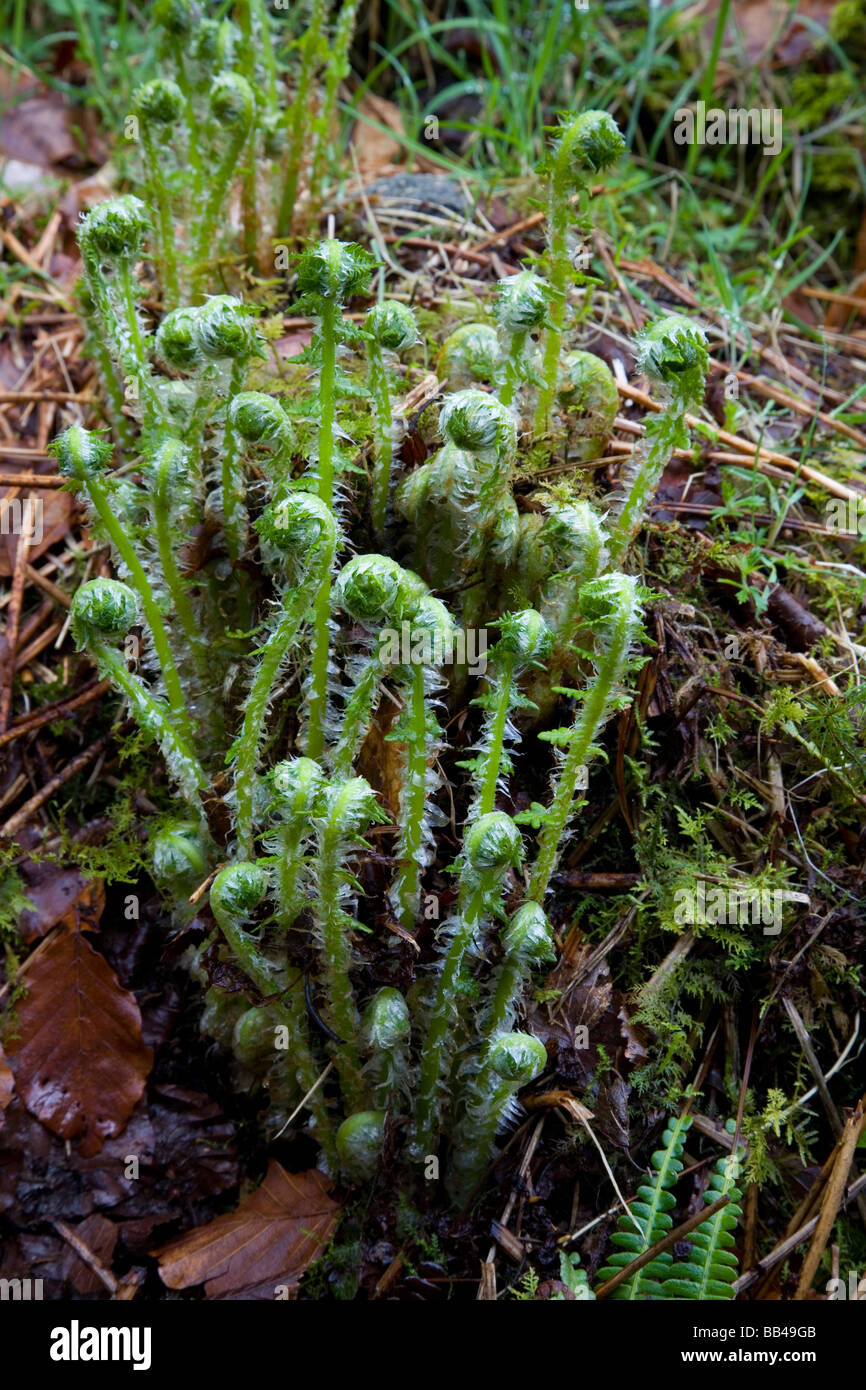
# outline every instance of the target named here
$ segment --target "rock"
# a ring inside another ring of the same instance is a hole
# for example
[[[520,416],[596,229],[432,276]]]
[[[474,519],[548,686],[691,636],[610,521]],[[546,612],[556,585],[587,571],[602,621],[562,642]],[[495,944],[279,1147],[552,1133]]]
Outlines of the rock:
[[[422,173],[415,174],[405,173],[377,179],[364,189],[373,210],[380,209],[389,213],[388,220],[395,226],[401,225],[398,213],[403,210],[439,217],[460,219],[471,211],[471,203],[458,183],[441,175]],[[404,226],[418,226],[414,221]]]

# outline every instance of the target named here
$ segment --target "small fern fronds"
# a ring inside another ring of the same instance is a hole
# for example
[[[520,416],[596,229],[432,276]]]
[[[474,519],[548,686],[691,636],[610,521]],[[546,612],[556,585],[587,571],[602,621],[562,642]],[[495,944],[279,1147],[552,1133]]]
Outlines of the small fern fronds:
[[[687,1238],[690,1249],[688,1259],[673,1265],[662,1285],[661,1298],[671,1300],[726,1301],[735,1298],[734,1282],[738,1275],[739,1263],[733,1249],[735,1242],[734,1231],[743,1214],[739,1202],[742,1194],[736,1183],[742,1171],[742,1151],[719,1158],[704,1197],[705,1204],[712,1204],[724,1195],[730,1198],[729,1203],[700,1225]]]
[[[662,1147],[653,1153],[651,1161],[656,1176],[653,1183],[644,1182],[638,1189],[637,1197],[630,1205],[631,1216],[625,1213],[620,1216],[617,1231],[611,1235],[611,1243],[618,1248],[597,1276],[603,1282],[612,1277],[667,1234],[673,1226],[670,1212],[676,1204],[671,1191],[683,1169],[682,1154],[686,1135],[692,1123],[690,1116],[682,1115],[677,1118],[670,1117],[662,1138]],[[663,1298],[662,1283],[672,1271],[673,1257],[670,1252],[663,1252],[618,1286],[610,1295],[612,1300],[627,1301]],[[635,1222],[640,1228],[640,1234],[635,1228]]]

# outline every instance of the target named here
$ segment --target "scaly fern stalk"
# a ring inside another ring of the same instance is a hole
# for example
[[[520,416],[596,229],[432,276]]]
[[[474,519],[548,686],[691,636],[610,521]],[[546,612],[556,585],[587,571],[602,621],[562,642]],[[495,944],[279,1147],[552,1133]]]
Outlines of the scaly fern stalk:
[[[362,1023],[362,1039],[369,1056],[364,1071],[378,1109],[383,1110],[404,1101],[409,1089],[408,1045],[411,1032],[411,1019],[406,1001],[401,993],[393,987],[384,987],[375,994],[364,1012]]]
[[[450,1054],[449,1040],[458,1009],[459,986],[466,956],[476,947],[485,920],[501,913],[501,897],[508,871],[522,862],[523,848],[519,829],[505,813],[492,812],[473,823],[466,832],[460,862],[460,878],[457,916],[444,927],[448,942],[431,1005],[427,1032],[422,1051],[415,1107],[413,1149],[416,1157],[431,1153],[435,1144]]]
[[[171,196],[166,177],[162,144],[157,132],[164,137],[164,132],[175,125],[184,110],[184,96],[178,84],[169,80],[157,79],[135,90],[133,105],[139,121],[149,189],[158,211],[157,263],[161,274],[164,308],[170,310],[178,306],[180,289],[176,238]]]
[[[547,513],[541,520],[536,513],[529,513],[530,526],[523,527],[518,564],[518,569],[528,588],[535,591],[538,608],[553,633],[553,648],[545,668],[534,673],[527,683],[526,694],[536,705],[542,717],[548,716],[555,703],[557,689],[563,685],[566,672],[577,680],[574,643],[579,621],[579,596],[582,586],[602,573],[607,564],[606,536],[601,522],[593,508],[586,502],[560,502],[547,499]]]
[[[58,461],[58,470],[85,490],[92,507],[127,572],[140,600],[162,674],[173,721],[185,740],[191,740],[192,731],[178,673],[171,652],[164,622],[145,572],[113,510],[103,479],[105,466],[112,453],[112,447],[95,434],[79,426],[73,426],[52,442],[50,447]]]
[[[183,96],[186,131],[186,153],[192,173],[192,206],[198,206],[203,193],[204,173],[200,149],[200,127],[194,104],[192,87],[186,65],[186,49],[195,28],[195,21],[189,0],[155,0],[152,15],[153,24],[163,31],[161,49],[171,59],[175,78]]]
[[[556,952],[552,930],[544,911],[536,903],[525,903],[512,917],[502,935],[503,959],[494,974],[485,998],[474,1019],[475,1035],[482,1040],[480,1048],[464,1060],[460,1073],[455,1112],[460,1116],[458,1120],[450,1190],[457,1200],[463,1200],[477,1183],[491,1155],[496,1131],[511,1113],[512,1104],[501,1104],[507,1098],[501,1094],[497,1105],[497,1078],[499,1067],[496,1058],[503,1048],[503,1039],[509,1036],[521,1007],[524,990],[532,971],[545,962],[555,960]],[[543,1048],[538,1061],[543,1066]]]
[[[265,715],[273,686],[282,664],[306,617],[313,599],[330,573],[336,550],[336,526],[330,510],[313,494],[297,491],[267,508],[255,525],[263,541],[279,553],[283,563],[295,569],[286,587],[277,621],[261,652],[259,663],[246,702],[243,726],[235,747],[234,785],[237,853],[242,857],[250,857],[253,838],[253,805],[258,755]]]
[[[442,449],[401,483],[394,498],[397,511],[413,524],[417,568],[433,590],[465,586],[468,577],[483,573],[494,557],[507,564],[509,539],[517,536],[517,512],[510,485],[517,444],[516,424],[510,411],[484,392],[468,389],[449,396],[439,414],[439,427],[445,443]],[[463,623],[468,629],[477,627],[485,599],[486,584],[477,581],[463,593]]]
[[[317,494],[330,510],[334,504],[334,469],[338,341],[348,336],[342,325],[341,306],[350,296],[367,292],[374,260],[362,247],[334,240],[326,240],[317,243],[300,258],[297,274],[297,286],[300,298],[295,307],[318,316],[318,328],[315,352],[320,369],[318,392],[319,417],[317,472]],[[314,636],[307,696],[306,754],[320,760],[324,750],[330,650],[331,572],[324,578],[315,603]]]
[[[217,389],[222,387],[220,362],[204,352],[201,337],[201,327],[205,306],[180,308],[166,314],[156,332],[154,344],[155,357],[172,371],[184,374],[185,379],[171,383],[171,397],[165,388],[167,415],[176,422],[176,428],[181,435],[196,474],[203,472],[204,432],[213,415],[217,397]]]
[[[267,53],[273,66],[274,54],[266,17],[261,6],[257,6],[254,14],[251,0],[240,0],[236,7],[240,36],[240,63],[243,77],[253,94],[254,112],[249,144],[241,176],[241,199],[244,253],[249,264],[261,271],[262,267],[258,263],[258,251],[260,231],[260,221],[257,194],[257,160],[256,139],[257,129],[262,123],[264,96],[256,82],[256,56]]]
[[[617,1251],[608,1257],[607,1265],[598,1272],[599,1282],[605,1282],[659,1241],[672,1229],[673,1222],[670,1213],[676,1204],[672,1191],[683,1168],[682,1154],[687,1134],[693,1121],[687,1114],[668,1120],[659,1149],[651,1155],[651,1164],[655,1174],[652,1184],[645,1182],[639,1186],[636,1198],[629,1206],[630,1217],[626,1212],[619,1217],[617,1229],[610,1238]],[[663,1298],[662,1284],[671,1272],[673,1257],[670,1251],[663,1251],[615,1289],[610,1296],[612,1300],[631,1301]]]
[[[664,1299],[714,1301],[725,1301],[735,1298],[734,1282],[738,1274],[738,1260],[733,1251],[735,1241],[733,1233],[743,1214],[739,1204],[742,1194],[736,1184],[742,1169],[741,1154],[731,1154],[718,1160],[703,1200],[708,1205],[724,1196],[731,1198],[729,1204],[718,1211],[686,1238],[690,1249],[686,1260],[673,1264],[662,1285],[661,1295]]]
[[[209,902],[214,918],[239,966],[264,997],[268,997],[278,992],[278,981],[276,973],[255,939],[245,928],[245,924],[264,900],[268,892],[269,878],[265,868],[253,862],[240,861],[227,866],[216,877],[209,889]]]
[[[174,553],[177,524],[176,514],[179,501],[189,489],[190,479],[189,459],[184,447],[176,439],[167,439],[160,445],[147,467],[158,556],[168,594],[179,619],[195,671],[202,688],[206,689],[212,676],[208,668],[207,647],[193,610],[186,587],[180,575]],[[209,707],[208,718],[212,720],[216,714]]]
[[[140,401],[145,432],[161,420],[138,312],[137,291],[133,271],[142,251],[150,223],[144,204],[131,194],[100,203],[82,219],[78,229],[78,239],[85,281],[96,327],[121,375],[125,395],[132,403]]]
[[[547,427],[558,381],[568,281],[574,274],[568,250],[568,229],[573,217],[571,197],[576,191],[585,203],[590,178],[610,167],[619,157],[625,147],[617,125],[606,112],[590,110],[579,115],[562,129],[557,145],[544,166],[550,177],[548,217],[549,269],[551,296],[548,327],[544,345],[542,372],[543,384],[538,397],[535,422],[536,433],[542,433]]]
[[[345,868],[346,859],[365,844],[360,838],[369,825],[387,820],[366,780],[361,777],[327,785],[322,792],[314,817],[317,840],[317,854],[313,864],[316,896],[312,905],[317,943],[320,951],[323,983],[328,1007],[328,1022],[341,1042],[331,1044],[344,1099],[350,1111],[364,1104],[366,1093],[358,1053],[359,1017],[350,976],[351,948],[349,933],[357,923],[341,906],[347,896],[358,889],[355,881]]]
[[[137,434],[133,421],[124,413],[125,403],[121,373],[104,335],[101,312],[97,307],[86,280],[82,279],[76,288],[76,295],[81,319],[85,329],[82,352],[95,360],[100,381],[106,398],[107,411],[113,433],[119,445],[125,449],[132,449],[137,444]]]
[[[333,1122],[327,1099],[320,1085],[320,1071],[310,1044],[303,974],[298,970],[292,983],[282,997],[277,1020],[285,1023],[288,1030],[289,1046],[287,1050],[287,1061],[293,1071],[312,1117],[312,1137],[322,1150],[317,1164],[330,1174],[337,1174],[339,1164]]]
[[[487,997],[477,1019],[479,1035],[484,1039],[479,1060],[484,1061],[492,1039],[512,1028],[520,1007],[526,983],[534,970],[544,963],[556,960],[556,951],[552,928],[543,910],[538,904],[530,902],[522,905],[512,917],[502,935],[503,958],[493,977]]]
[[[638,364],[665,398],[665,409],[647,421],[645,438],[639,442],[620,477],[618,489],[612,496],[608,521],[610,565],[620,564],[656,491],[663,472],[675,448],[688,448],[688,435],[684,418],[687,412],[696,410],[702,402],[709,359],[704,331],[683,316],[675,315],[655,322],[638,340]]]
[[[485,710],[486,715],[476,757],[457,765],[471,769],[475,794],[469,812],[469,820],[493,811],[497,789],[502,780],[513,771],[513,765],[505,747],[506,738],[516,740],[520,734],[509,722],[509,714],[516,709],[535,709],[534,704],[520,693],[516,678],[529,667],[540,666],[552,650],[553,636],[540,614],[531,609],[509,615],[500,622],[502,633],[500,640],[487,656],[495,665],[488,679],[489,690],[472,702]]]
[[[251,132],[255,116],[255,98],[249,83],[240,74],[224,73],[217,78],[211,91],[210,104],[211,120],[215,129],[229,132],[224,153],[215,171],[210,174],[207,183],[207,198],[198,223],[198,230],[193,252],[195,270],[193,285],[197,292],[201,292],[206,279],[210,248],[214,242],[218,217],[227,193],[228,186]]]
[[[314,143],[310,179],[310,189],[314,194],[322,189],[327,163],[334,158],[333,144],[335,128],[337,121],[337,100],[340,83],[348,77],[350,72],[349,52],[355,29],[359,0],[343,0],[329,48],[320,113],[314,124]]]
[[[306,136],[311,122],[313,91],[313,81],[322,50],[325,19],[327,10],[326,0],[311,0],[309,22],[301,42],[301,65],[290,113],[290,134],[286,162],[286,174],[278,213],[277,232],[289,236],[292,226],[292,218],[297,198]]]
[[[314,1117],[314,1135],[321,1147],[326,1165],[331,1172],[336,1172],[337,1162],[335,1142],[326,1103],[320,1091],[313,1089],[318,1079],[317,1069],[309,1048],[303,989],[297,980],[284,994],[280,975],[244,925],[265,899],[269,885],[268,873],[262,865],[248,862],[237,862],[222,870],[211,885],[209,900],[214,917],[237,962],[265,999],[279,994],[283,997],[274,1012],[275,1022],[286,1027],[290,1045],[288,1057]]]
[[[546,1049],[539,1040],[526,1033],[506,1033],[494,1039],[478,1072],[467,1091],[464,1112],[456,1127],[447,1184],[450,1196],[457,1205],[463,1204],[477,1187],[494,1155],[496,1134],[511,1121],[517,1110],[515,1093],[539,1077],[547,1063]]]
[[[571,730],[560,730],[547,735],[548,741],[566,744],[567,751],[557,774],[554,798],[540,831],[538,854],[532,872],[529,893],[530,900],[542,903],[547,892],[571,812],[580,770],[589,762],[595,739],[611,708],[618,683],[624,672],[630,648],[639,630],[641,612],[638,600],[636,579],[619,573],[604,576],[585,585],[581,592],[579,603],[581,613],[593,632],[598,653],[594,679],[585,694]]]
[[[173,722],[170,712],[127,667],[125,659],[108,643],[125,636],[138,619],[138,598],[129,587],[117,581],[98,579],[81,585],[74,596],[71,609],[73,637],[79,647],[86,646],[96,660],[101,674],[110,678],[113,684],[127,697],[136,720],[144,732],[158,742],[170,772],[177,783],[185,800],[200,814],[201,804],[198,794],[208,783],[185,732],[180,731]]]
[[[363,626],[371,640],[376,629],[381,629],[380,640],[357,671],[353,688],[344,705],[340,727],[331,759],[333,774],[340,778],[348,775],[362,739],[368,728],[379,683],[391,660],[386,660],[392,644],[386,639],[400,630],[402,622],[416,610],[419,601],[426,593],[426,588],[418,578],[388,557],[376,554],[355,556],[341,570],[334,587],[334,603]]]
[[[265,844],[266,851],[273,856],[276,885],[277,919],[285,931],[291,927],[302,910],[306,897],[303,875],[305,842],[312,836],[312,815],[324,786],[325,778],[320,766],[309,759],[301,757],[287,760],[276,765],[270,774],[269,781],[274,793],[273,808],[276,823]]]
[[[498,397],[503,405],[511,406],[519,389],[532,375],[531,334],[546,322],[550,295],[547,285],[530,271],[522,271],[498,282],[494,313],[505,340],[506,350],[503,378]]]
[[[391,480],[391,468],[394,445],[394,429],[388,375],[383,353],[395,354],[412,346],[419,338],[412,310],[398,301],[385,301],[372,308],[366,316],[367,356],[373,412],[373,472],[371,494],[371,518],[375,534],[382,537],[387,523]]]
[[[252,356],[262,354],[259,338],[248,312],[233,296],[214,296],[208,300],[194,320],[195,343],[205,358],[217,369],[228,370],[227,396],[230,401],[243,389]],[[228,410],[220,441],[222,457],[221,466],[223,527],[229,558],[234,566],[245,552],[247,540],[246,479],[242,460],[239,455],[230,411]]]
[[[429,856],[425,853],[422,858],[427,790],[428,715],[426,700],[425,667],[420,664],[410,668],[408,702],[401,725],[392,733],[406,744],[406,760],[401,789],[400,816],[400,834],[397,852],[398,869],[390,893],[397,919],[407,932],[414,929],[419,904],[421,871]]]
[[[431,858],[432,838],[428,809],[430,796],[436,785],[435,776],[428,771],[439,747],[441,730],[430,706],[430,698],[436,685],[435,668],[452,649],[455,635],[452,619],[442,602],[428,595],[419,600],[412,614],[412,664],[403,670],[402,683],[405,705],[402,715],[388,735],[388,740],[403,743],[406,749],[400,786],[399,835],[396,850],[397,870],[390,893],[396,916],[406,931],[413,931],[419,907],[421,874]]]

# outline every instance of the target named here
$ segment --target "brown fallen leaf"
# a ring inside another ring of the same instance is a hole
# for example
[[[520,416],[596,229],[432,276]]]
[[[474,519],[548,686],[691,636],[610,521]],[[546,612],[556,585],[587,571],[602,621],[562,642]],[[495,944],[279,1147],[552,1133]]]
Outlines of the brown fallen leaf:
[[[25,886],[24,893],[33,906],[21,912],[17,925],[19,933],[27,945],[44,936],[56,925],[65,925],[82,927],[96,926],[101,916],[105,901],[104,884],[99,880],[86,880],[76,868],[57,864],[51,861],[35,861],[27,859],[21,864],[20,870]]]
[[[289,1174],[273,1159],[261,1186],[241,1202],[236,1211],[222,1216],[155,1251],[163,1281],[169,1288],[178,1289],[204,1283],[207,1297],[216,1298],[256,1285],[295,1286],[311,1263],[325,1248],[338,1221],[339,1205],[329,1194],[331,1183],[317,1168],[296,1174]]]
[[[27,996],[16,1005],[19,1032],[9,1050],[19,1096],[30,1113],[62,1139],[80,1138],[81,1155],[92,1156],[100,1152],[106,1139],[121,1133],[142,1092],[154,1058],[141,1037],[141,1015],[134,995],[123,989],[106,959],[92,948],[81,931],[64,927],[43,942],[26,972]]]
[[[402,113],[394,103],[370,93],[366,95],[357,107],[357,119],[352,137],[352,144],[356,153],[359,167],[366,177],[400,162],[403,154],[401,139],[405,134]]]
[[[768,67],[772,61],[780,65],[800,63],[820,47],[823,31],[827,28],[835,0],[801,0],[793,7],[785,0],[735,0],[726,30],[726,46],[733,43],[736,29],[748,63],[756,65],[762,62]],[[706,19],[703,31],[706,43],[711,44],[721,0],[711,0],[704,8]]]
[[[73,110],[66,98],[59,92],[46,91],[42,93],[26,96],[7,106],[0,121],[0,152],[13,159],[46,167],[80,160],[80,148],[73,131]]]
[[[19,542],[17,517],[30,515],[36,518],[35,537],[28,548],[28,561],[32,564],[47,550],[65,536],[69,528],[72,511],[72,499],[69,494],[58,489],[35,490],[28,488],[23,496],[19,490],[6,504],[12,518],[12,523],[7,522],[0,540],[0,575],[5,576],[12,574]],[[5,487],[0,495],[0,505],[9,492]],[[3,483],[3,475],[0,471],[0,487]]]
[[[405,745],[389,740],[387,736],[396,721],[399,709],[391,700],[383,699],[375,712],[358,756],[359,771],[380,795],[388,812],[396,820],[399,814],[402,768],[405,756]]]
[[[273,345],[278,356],[282,360],[296,357],[309,346],[312,340],[312,329],[298,328],[276,340]]]
[[[72,1232],[99,1264],[109,1272],[118,1238],[118,1228],[116,1223],[99,1214],[95,1213],[73,1227]],[[61,1264],[64,1277],[71,1283],[76,1292],[85,1297],[105,1293],[106,1285],[92,1265],[70,1244],[63,1254]]]

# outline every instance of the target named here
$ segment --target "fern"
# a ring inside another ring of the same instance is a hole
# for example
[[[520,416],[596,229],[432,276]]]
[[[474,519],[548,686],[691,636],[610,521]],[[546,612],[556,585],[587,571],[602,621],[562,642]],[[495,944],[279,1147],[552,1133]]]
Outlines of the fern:
[[[687,1115],[669,1119],[662,1139],[663,1147],[653,1153],[651,1162],[656,1175],[652,1185],[646,1182],[639,1187],[637,1197],[630,1207],[631,1215],[623,1213],[619,1219],[618,1229],[611,1237],[611,1243],[619,1248],[619,1252],[610,1256],[608,1265],[598,1273],[602,1282],[612,1277],[667,1234],[673,1225],[670,1212],[676,1203],[671,1191],[683,1167],[682,1156],[685,1138],[692,1121]],[[673,1255],[667,1251],[661,1253],[616,1288],[611,1295],[613,1300],[627,1301],[664,1298],[662,1283],[672,1272]]]
[[[704,1198],[705,1203],[711,1204],[724,1195],[730,1197],[730,1202],[688,1236],[689,1260],[673,1265],[662,1286],[661,1297],[668,1300],[722,1301],[735,1298],[735,1291],[732,1286],[738,1275],[738,1258],[733,1252],[734,1240],[733,1232],[742,1215],[739,1200],[742,1194],[735,1184],[742,1170],[741,1151],[719,1159]]]

